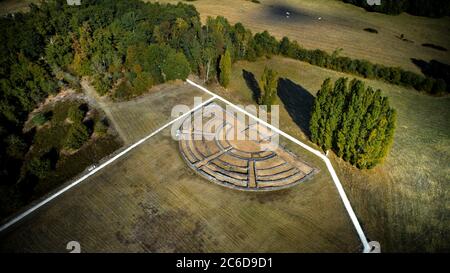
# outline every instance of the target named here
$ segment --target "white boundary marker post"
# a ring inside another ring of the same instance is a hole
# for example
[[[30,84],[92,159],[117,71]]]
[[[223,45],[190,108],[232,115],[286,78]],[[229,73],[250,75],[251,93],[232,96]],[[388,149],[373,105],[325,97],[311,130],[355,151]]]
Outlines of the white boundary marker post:
[[[22,213],[16,216],[9,221],[4,224],[0,227],[0,232],[2,232],[22,219],[33,212],[57,197],[83,181],[105,167],[112,163],[116,160],[124,155],[161,131],[165,129],[174,123],[183,118],[196,111],[217,98],[217,95],[212,95],[212,97],[190,110],[190,111],[183,114],[164,125],[150,134],[141,139],[107,161],[80,178],[46,198]]]
[[[198,88],[230,106],[252,118],[276,132],[307,150],[319,157],[325,162],[329,172],[336,187],[346,210],[349,216],[364,247],[363,252],[368,253],[372,250],[362,228],[353,210],[346,194],[332,165],[330,160],[323,154],[319,151],[311,147],[286,133],[266,122],[262,120],[250,113],[244,110],[218,95],[212,92],[200,85],[188,79],[187,80],[188,83]]]

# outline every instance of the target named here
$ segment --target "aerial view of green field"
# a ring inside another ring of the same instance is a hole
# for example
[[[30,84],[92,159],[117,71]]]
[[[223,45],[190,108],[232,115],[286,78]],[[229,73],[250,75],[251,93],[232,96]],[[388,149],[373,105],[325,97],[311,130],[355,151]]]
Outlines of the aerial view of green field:
[[[52,0],[44,1],[0,0],[0,160],[0,253],[114,252],[181,253],[313,253],[448,252],[450,248],[450,53],[450,4],[440,0],[369,1],[361,0],[154,0],[80,1]]]

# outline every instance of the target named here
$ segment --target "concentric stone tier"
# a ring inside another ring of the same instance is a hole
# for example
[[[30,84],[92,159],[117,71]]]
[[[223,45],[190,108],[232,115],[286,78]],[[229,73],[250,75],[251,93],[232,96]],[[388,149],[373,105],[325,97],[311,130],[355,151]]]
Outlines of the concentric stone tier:
[[[196,111],[185,120],[178,130],[180,151],[185,160],[193,170],[209,180],[225,186],[243,190],[257,191],[262,190],[275,190],[292,186],[308,178],[314,174],[315,170],[292,154],[277,145],[269,145],[273,133],[267,128],[255,122],[250,122],[246,126],[231,114],[217,104],[209,104],[208,110],[224,114],[219,117],[215,116],[207,118],[203,117],[200,130],[192,125],[196,115],[202,115],[202,111]]]

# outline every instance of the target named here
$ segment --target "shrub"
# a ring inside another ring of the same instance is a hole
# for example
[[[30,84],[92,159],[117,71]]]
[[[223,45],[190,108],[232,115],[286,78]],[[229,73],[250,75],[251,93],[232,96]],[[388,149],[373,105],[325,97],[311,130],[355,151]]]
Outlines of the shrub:
[[[28,171],[32,174],[41,179],[45,178],[49,173],[51,169],[51,163],[50,159],[38,158],[33,158],[28,164]]]
[[[376,29],[372,28],[364,28],[364,31],[377,34],[378,32]]]
[[[124,100],[130,98],[132,94],[131,91],[131,87],[129,82],[124,80],[118,85],[113,95],[113,98],[116,100]]]
[[[185,80],[188,76],[190,72],[190,66],[184,54],[179,52],[175,53],[174,51],[170,51],[170,52],[166,57],[161,67],[161,72],[163,75],[163,79],[166,81],[178,79]]]
[[[433,79],[426,77],[420,84],[419,90],[424,91],[428,93],[431,93],[435,81]]]
[[[94,132],[98,135],[100,136],[105,135],[108,129],[108,126],[102,120],[98,120],[95,124],[94,128]]]
[[[111,88],[113,83],[112,78],[112,77],[107,76],[109,75],[102,76],[98,74],[93,77],[93,85],[97,93],[101,96],[102,96],[108,93]]]
[[[67,118],[71,121],[75,123],[79,123],[84,117],[85,113],[80,109],[78,105],[72,105],[68,110]]]
[[[37,113],[32,119],[32,123],[36,126],[40,126],[44,124],[44,123],[48,121],[48,119],[44,113]]]
[[[434,84],[432,89],[432,93],[435,94],[441,94],[445,93],[446,89],[446,82],[442,79],[437,79]]]
[[[6,151],[8,155],[14,158],[19,159],[23,158],[25,154],[27,149],[27,145],[23,139],[19,136],[15,135],[11,135],[7,137],[5,142],[7,146]]]
[[[147,91],[147,90],[153,86],[153,80],[151,74],[148,72],[142,72],[136,75],[136,77],[131,84],[133,88],[132,92],[134,96],[138,96],[142,94]]]
[[[88,131],[86,127],[83,123],[74,123],[70,128],[67,134],[65,141],[64,147],[72,149],[78,149],[89,139],[89,135]]]

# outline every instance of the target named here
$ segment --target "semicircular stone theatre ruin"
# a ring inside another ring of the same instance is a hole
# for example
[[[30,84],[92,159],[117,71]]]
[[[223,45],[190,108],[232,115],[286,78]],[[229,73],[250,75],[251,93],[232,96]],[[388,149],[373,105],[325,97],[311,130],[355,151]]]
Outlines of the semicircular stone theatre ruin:
[[[179,139],[179,146],[182,157],[192,169],[203,177],[218,184],[236,189],[252,191],[264,191],[281,189],[293,186],[311,177],[317,170],[301,160],[290,152],[278,145],[269,145],[272,134],[270,130],[256,122],[242,122],[232,113],[214,103],[203,108],[215,113],[207,118],[200,110],[194,112],[184,120],[177,132]],[[195,118],[202,118],[200,129],[193,125]],[[240,139],[237,132],[241,132]]]

